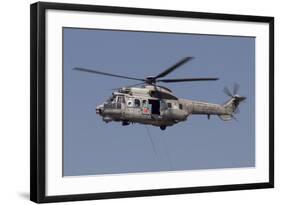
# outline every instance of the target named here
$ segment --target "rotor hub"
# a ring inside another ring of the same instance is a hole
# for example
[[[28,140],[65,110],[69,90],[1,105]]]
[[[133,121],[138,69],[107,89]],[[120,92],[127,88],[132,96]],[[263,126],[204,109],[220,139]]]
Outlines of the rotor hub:
[[[147,78],[146,76],[145,82],[148,84],[152,84],[156,83],[156,80],[154,76],[148,76]]]

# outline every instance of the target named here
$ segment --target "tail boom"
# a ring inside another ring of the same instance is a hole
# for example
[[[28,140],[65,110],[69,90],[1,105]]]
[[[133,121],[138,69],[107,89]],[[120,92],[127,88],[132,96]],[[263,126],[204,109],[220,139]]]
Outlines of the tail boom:
[[[245,97],[235,95],[228,101],[224,104],[222,105],[204,102],[198,101],[184,100],[189,113],[192,114],[207,115],[209,119],[210,114],[211,115],[218,115],[222,120],[226,121],[230,120],[234,118],[233,114],[236,110],[241,102],[247,98]]]
[[[226,114],[225,112],[226,110],[222,105],[210,103],[198,101],[185,100],[186,107],[188,108],[188,112],[191,114],[212,115],[219,115]]]

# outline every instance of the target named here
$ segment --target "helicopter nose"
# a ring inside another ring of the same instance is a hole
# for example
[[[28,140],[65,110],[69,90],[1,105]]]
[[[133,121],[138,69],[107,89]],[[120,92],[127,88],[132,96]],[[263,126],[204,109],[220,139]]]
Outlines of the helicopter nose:
[[[96,114],[102,115],[103,111],[103,105],[98,105],[96,108]]]

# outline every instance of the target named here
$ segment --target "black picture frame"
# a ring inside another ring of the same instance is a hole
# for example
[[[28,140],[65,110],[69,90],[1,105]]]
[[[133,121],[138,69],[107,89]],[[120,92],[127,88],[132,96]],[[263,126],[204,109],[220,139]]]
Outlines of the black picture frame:
[[[274,188],[274,17],[225,14],[179,11],[136,8],[115,7],[77,4],[53,3],[39,2],[31,5],[30,10],[30,111],[30,200],[39,203],[84,200],[90,200],[116,198],[161,195],[207,192],[268,188]],[[46,9],[74,11],[131,14],[155,16],[163,16],[202,19],[210,19],[236,21],[261,22],[269,24],[269,102],[269,181],[261,183],[236,184],[213,186],[178,188],[151,190],[144,190],[117,192],[79,194],[70,195],[46,196],[46,140],[45,136],[46,132],[45,120],[46,114],[46,84],[45,75],[46,71],[45,46],[45,42],[46,32],[45,28],[46,22]]]

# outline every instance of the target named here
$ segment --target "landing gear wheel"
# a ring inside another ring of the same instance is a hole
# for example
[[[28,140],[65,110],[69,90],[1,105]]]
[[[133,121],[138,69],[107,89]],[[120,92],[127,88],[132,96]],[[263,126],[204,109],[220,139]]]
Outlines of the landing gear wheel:
[[[161,130],[165,130],[166,128],[166,126],[165,125],[161,125],[160,128]]]
[[[122,126],[126,126],[130,124],[130,122],[128,121],[123,121],[122,124]]]

